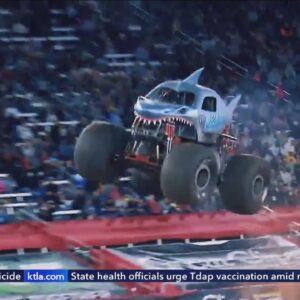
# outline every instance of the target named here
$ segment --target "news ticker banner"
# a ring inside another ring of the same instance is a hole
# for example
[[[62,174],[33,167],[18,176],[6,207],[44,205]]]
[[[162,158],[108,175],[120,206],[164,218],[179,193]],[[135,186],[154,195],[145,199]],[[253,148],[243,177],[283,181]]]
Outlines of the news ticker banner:
[[[207,283],[218,282],[300,282],[300,270],[0,270],[0,282],[87,282],[174,282],[176,283],[189,282]]]

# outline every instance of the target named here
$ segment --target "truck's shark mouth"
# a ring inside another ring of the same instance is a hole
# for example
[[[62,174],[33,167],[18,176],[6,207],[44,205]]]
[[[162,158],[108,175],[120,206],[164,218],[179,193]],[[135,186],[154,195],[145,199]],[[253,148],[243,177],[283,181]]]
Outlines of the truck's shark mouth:
[[[135,112],[135,119],[133,123],[133,127],[134,126],[141,123],[144,124],[150,124],[159,125],[162,123],[177,123],[185,125],[192,126],[192,123],[184,118],[176,116],[164,116],[158,117],[152,118],[154,117],[148,118],[144,117]]]

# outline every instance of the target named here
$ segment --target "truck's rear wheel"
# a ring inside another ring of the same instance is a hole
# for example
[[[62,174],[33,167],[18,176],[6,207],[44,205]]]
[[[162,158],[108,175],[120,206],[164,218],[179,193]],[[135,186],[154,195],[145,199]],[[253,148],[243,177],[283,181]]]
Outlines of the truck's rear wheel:
[[[160,179],[162,192],[163,192],[164,196],[179,204],[196,204],[200,202],[203,196],[212,192],[216,185],[218,177],[218,166],[215,153],[211,148],[202,145],[190,143],[185,143],[174,146],[170,153],[166,157],[162,166]]]
[[[129,134],[121,127],[105,122],[94,121],[84,129],[78,138],[76,142],[74,154],[74,159],[80,175],[89,180],[96,181],[100,181],[104,183],[113,181],[120,173],[122,171],[124,150],[129,139]]]
[[[270,167],[268,163],[261,158],[250,155],[236,155],[230,159],[227,165],[221,182],[219,187],[224,206],[229,210],[235,213],[242,214],[254,214],[259,211],[267,195],[268,188],[270,181]]]

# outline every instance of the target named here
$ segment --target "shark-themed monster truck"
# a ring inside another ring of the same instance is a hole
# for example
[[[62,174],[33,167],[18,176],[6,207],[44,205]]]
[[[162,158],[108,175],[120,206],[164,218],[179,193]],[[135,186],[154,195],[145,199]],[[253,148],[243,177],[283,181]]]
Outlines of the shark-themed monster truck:
[[[83,130],[76,143],[74,157],[79,173],[84,177],[92,181],[112,182],[127,172],[130,176],[134,188],[140,193],[161,193],[169,199],[179,204],[187,204],[196,205],[203,201],[209,201],[209,195],[217,186],[225,208],[233,212],[241,214],[254,214],[260,209],[266,197],[270,179],[270,168],[267,162],[261,158],[248,154],[228,155],[228,141],[237,139],[229,133],[234,111],[241,97],[240,95],[235,96],[228,104],[213,90],[198,84],[198,79],[203,71],[202,67],[183,80],[166,81],[158,85],[145,96],[138,97],[134,110],[135,118],[130,130],[105,122],[93,122]]]

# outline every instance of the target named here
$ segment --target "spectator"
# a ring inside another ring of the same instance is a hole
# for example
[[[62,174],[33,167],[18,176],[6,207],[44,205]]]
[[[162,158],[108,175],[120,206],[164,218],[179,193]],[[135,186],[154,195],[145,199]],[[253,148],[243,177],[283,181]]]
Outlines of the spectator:
[[[84,217],[84,211],[87,199],[85,193],[86,192],[82,189],[80,189],[77,191],[77,195],[76,195],[74,200],[72,204],[72,209],[77,210],[81,210]]]
[[[0,208],[0,224],[5,224],[9,223],[9,217],[5,211],[4,208]]]
[[[29,127],[25,125],[25,122],[21,122],[20,125],[18,125],[16,129],[17,133],[17,137],[21,140],[28,140],[33,139],[34,136],[32,131]]]
[[[161,208],[159,204],[156,200],[154,195],[148,195],[150,196],[146,197],[146,203],[147,211],[148,213],[153,215],[157,215],[161,213]]]
[[[290,153],[295,153],[295,142],[294,138],[290,137],[292,138],[288,138],[287,142],[284,145],[283,149],[281,150],[281,154],[285,156],[286,158],[289,154]]]
[[[290,172],[287,171],[289,170],[284,169],[280,171],[280,173],[281,179],[284,185],[289,186],[291,185],[292,181],[292,176]]]
[[[52,213],[53,212],[58,209],[62,202],[59,195],[57,185],[53,184],[54,183],[49,183],[46,187],[46,193],[44,199],[42,200],[48,204],[47,209],[50,209]]]
[[[52,215],[53,211],[53,207],[51,203],[45,202],[43,203],[42,203],[39,210],[39,215],[38,213],[39,218],[40,218],[45,221],[53,221],[53,217]]]

